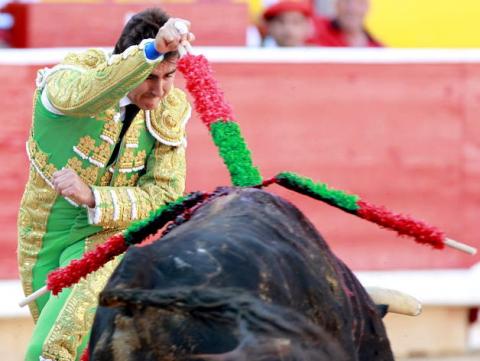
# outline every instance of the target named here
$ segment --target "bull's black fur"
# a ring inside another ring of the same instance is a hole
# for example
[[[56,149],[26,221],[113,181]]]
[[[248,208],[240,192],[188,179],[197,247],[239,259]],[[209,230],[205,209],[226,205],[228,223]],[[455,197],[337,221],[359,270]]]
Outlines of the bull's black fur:
[[[231,189],[229,194],[214,198],[199,208],[188,221],[171,230],[164,238],[148,246],[130,249],[110,280],[101,296],[89,346],[91,361],[122,360],[188,360],[192,359],[249,361],[297,360],[328,361],[332,360],[387,361],[393,358],[383,325],[375,306],[349,269],[335,257],[311,223],[293,205],[274,195],[257,189]]]

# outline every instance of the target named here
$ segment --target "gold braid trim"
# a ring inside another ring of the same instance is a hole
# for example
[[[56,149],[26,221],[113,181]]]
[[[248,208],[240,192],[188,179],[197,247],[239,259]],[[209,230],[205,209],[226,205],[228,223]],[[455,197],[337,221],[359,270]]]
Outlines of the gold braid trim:
[[[95,212],[95,216],[93,224],[102,224],[106,228],[115,228],[115,224],[113,223],[114,215],[114,206],[112,198],[110,191],[111,187],[93,187],[96,203]]]
[[[132,211],[131,209],[132,205],[127,193],[126,188],[122,187],[123,188],[119,188],[118,192],[117,192],[119,204],[119,221],[122,223],[127,223],[131,221],[132,219]]]
[[[113,175],[108,169],[101,178],[100,181],[100,186],[106,186],[110,185],[111,180]]]
[[[120,114],[113,109],[108,109],[105,113],[98,116],[97,120],[105,121],[101,136],[100,137],[101,139],[108,142],[109,144],[114,145],[118,138],[121,130],[122,124],[120,121]]]
[[[136,188],[138,189],[132,188],[132,192],[137,200],[137,215],[138,219],[143,219],[147,217],[152,209],[152,205],[149,198],[145,192],[141,189]]]
[[[115,223],[113,222],[115,215],[115,199],[111,197],[113,196],[109,190],[112,189],[108,187],[108,192],[100,192],[102,213],[102,219],[105,220],[105,227],[108,228],[115,228]]]
[[[58,169],[51,163],[49,163],[48,155],[39,149],[35,141],[31,137],[27,143],[27,154],[30,161],[37,171],[42,176],[49,186],[53,186],[51,180],[54,174]]]
[[[135,158],[134,149],[132,148],[125,148],[125,149],[120,158],[117,162],[118,164],[118,168],[121,169],[131,169],[134,163]]]
[[[52,207],[55,202],[57,194],[45,181],[35,169],[31,166],[28,180],[21,202],[18,218],[18,235],[19,239],[18,250],[18,260],[19,268],[23,289],[26,297],[34,292],[32,281],[33,276],[32,274],[37,258],[42,246],[42,241],[46,231],[47,222]],[[28,305],[35,322],[36,322],[39,316],[39,311],[35,301]]]
[[[138,142],[140,134],[141,127],[143,126],[143,116],[141,119],[137,118],[136,121],[132,122],[126,134],[125,133],[125,138],[126,146],[134,148],[138,147]],[[139,112],[142,113],[144,112]]]
[[[50,331],[43,346],[42,356],[57,361],[71,361],[76,359],[77,348],[79,347],[83,339],[88,333],[92,325],[95,312],[97,305],[98,294],[104,287],[111,274],[120,261],[121,257],[118,257],[109,262],[99,270],[83,279],[77,284],[73,288],[57,318],[53,327]],[[101,232],[90,237],[85,242],[85,251],[91,250],[96,246],[115,234],[118,230],[111,230]]]

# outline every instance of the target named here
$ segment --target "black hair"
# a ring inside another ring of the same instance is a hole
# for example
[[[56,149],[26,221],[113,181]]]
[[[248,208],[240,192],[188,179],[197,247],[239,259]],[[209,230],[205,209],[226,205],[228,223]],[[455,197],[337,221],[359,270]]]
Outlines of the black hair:
[[[131,17],[130,19],[124,27],[120,36],[114,48],[113,54],[119,54],[126,50],[129,46],[140,44],[142,40],[150,38],[155,38],[160,28],[167,22],[170,17],[168,14],[159,8],[149,8],[138,13]],[[166,55],[174,55],[176,52],[168,53]]]

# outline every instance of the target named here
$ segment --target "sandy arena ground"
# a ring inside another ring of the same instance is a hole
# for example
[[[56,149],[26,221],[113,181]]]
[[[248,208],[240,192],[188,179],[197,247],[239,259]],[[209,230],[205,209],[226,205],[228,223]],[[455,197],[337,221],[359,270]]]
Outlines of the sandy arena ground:
[[[399,358],[395,361],[480,361],[480,353],[473,353],[468,355],[462,356],[439,357],[431,357],[425,358],[421,357],[405,358]]]

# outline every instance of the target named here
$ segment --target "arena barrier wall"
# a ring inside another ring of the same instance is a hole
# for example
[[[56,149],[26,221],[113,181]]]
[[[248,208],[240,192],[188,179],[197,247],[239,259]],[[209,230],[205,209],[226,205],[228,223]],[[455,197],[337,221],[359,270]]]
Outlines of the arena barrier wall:
[[[67,1],[62,3],[55,2],[23,3],[13,2],[7,5],[4,11],[10,13],[14,18],[14,25],[12,31],[12,47],[19,48],[64,47],[83,46],[110,46],[115,43],[128,19],[135,13],[158,4],[152,1],[141,1],[118,3],[96,2],[71,2]],[[192,22],[194,31],[198,39],[197,44],[204,46],[243,46],[246,42],[246,31],[249,21],[246,3],[236,3],[229,1],[206,1],[200,0],[184,1],[180,0],[161,4],[162,9],[180,18],[188,19]]]

